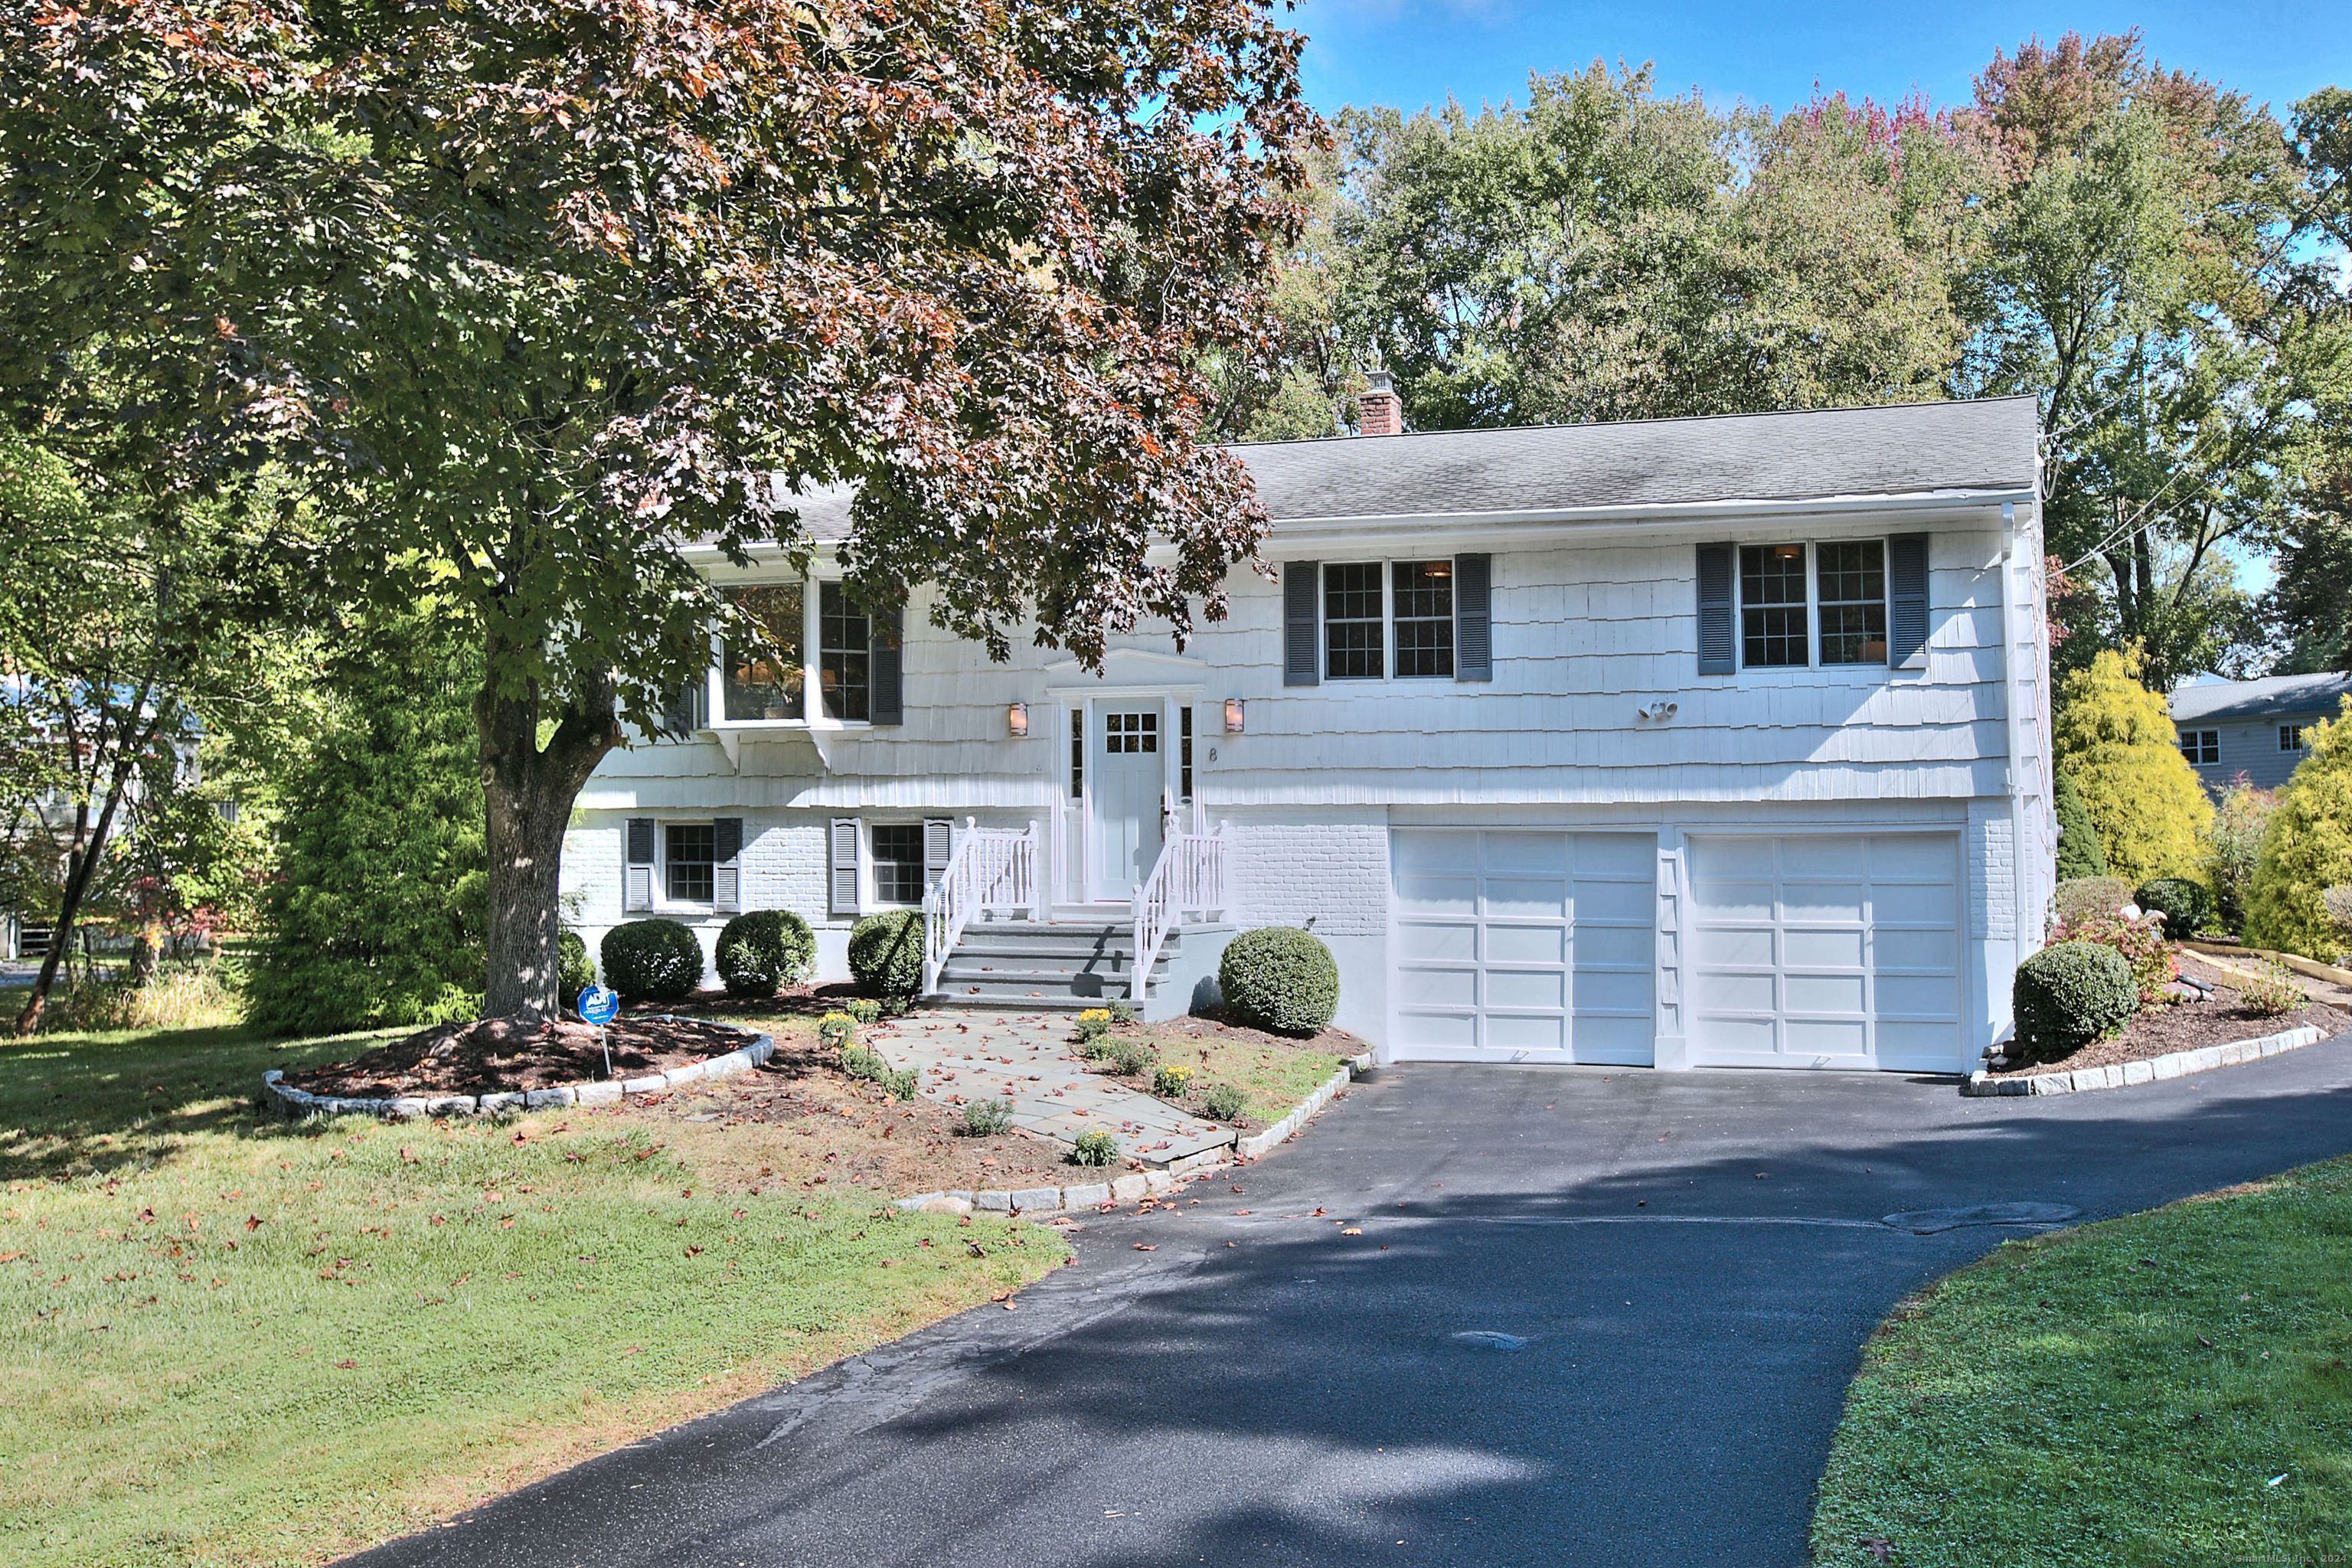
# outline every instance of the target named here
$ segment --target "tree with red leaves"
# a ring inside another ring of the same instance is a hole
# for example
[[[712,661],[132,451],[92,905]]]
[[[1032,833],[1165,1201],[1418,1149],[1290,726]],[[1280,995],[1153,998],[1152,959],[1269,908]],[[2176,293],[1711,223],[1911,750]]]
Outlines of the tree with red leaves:
[[[1265,523],[1239,463],[1197,438],[1212,358],[1228,373],[1264,355],[1269,270],[1297,233],[1303,154],[1321,134],[1297,86],[1298,41],[1254,0],[488,0],[432,6],[398,0],[54,0],[13,10],[0,74],[0,153],[12,196],[0,299],[27,335],[0,353],[5,417],[73,459],[102,459],[101,426],[152,428],[162,483],[200,489],[236,470],[289,475],[281,538],[331,595],[449,605],[484,648],[487,676],[476,701],[490,863],[488,1012],[537,1018],[556,1010],[557,862],[575,794],[609,748],[658,727],[666,694],[702,671],[718,603],[687,554],[698,542],[738,561],[762,541],[806,556],[793,497],[818,483],[856,486],[850,585],[877,611],[933,584],[935,621],[1004,654],[1019,630],[1096,661],[1108,634],[1157,616],[1183,635]],[[158,393],[126,396],[125,354]]]

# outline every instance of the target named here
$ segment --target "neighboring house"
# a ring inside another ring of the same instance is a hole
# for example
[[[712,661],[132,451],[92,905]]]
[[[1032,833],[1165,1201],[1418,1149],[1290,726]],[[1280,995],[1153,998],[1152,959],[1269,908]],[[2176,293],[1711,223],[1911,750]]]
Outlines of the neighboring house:
[[[581,796],[563,870],[589,939],[635,913],[677,917],[711,940],[730,910],[787,907],[818,927],[822,975],[844,975],[846,932],[859,914],[931,901],[942,996],[1036,1007],[1128,991],[1133,947],[1175,927],[1150,1010],[1181,1011],[1234,927],[1302,925],[1329,943],[1343,976],[1339,1020],[1389,1058],[1967,1070],[2006,1027],[2013,963],[2040,945],[2054,856],[2034,403],[2020,399],[1624,424],[1365,437],[1237,447],[1275,523],[1261,553],[1274,575],[1235,569],[1228,615],[1177,653],[1163,632],[1118,638],[1099,675],[1016,638],[1009,664],[927,626],[919,595],[898,647],[843,595],[831,551],[846,529],[845,495],[808,498],[803,514],[819,546],[810,584],[776,559],[711,573],[761,616],[782,658],[722,648],[688,737],[612,753]],[[1393,420],[1392,393],[1373,391],[1366,427]]]
[[[2318,721],[2336,718],[2343,698],[2352,694],[2352,675],[2322,674],[2276,677],[2245,681],[2218,681],[2177,688],[2169,701],[2180,749],[2211,793],[2218,795],[2242,773],[2255,786],[2273,789],[2284,783],[2305,753],[2305,731]]]

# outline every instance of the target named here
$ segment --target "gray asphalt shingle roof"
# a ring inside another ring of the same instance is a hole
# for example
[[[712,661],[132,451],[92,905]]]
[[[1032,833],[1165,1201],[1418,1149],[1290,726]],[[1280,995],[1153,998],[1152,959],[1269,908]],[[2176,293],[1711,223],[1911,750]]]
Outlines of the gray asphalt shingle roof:
[[[1478,512],[1486,513],[2029,489],[2036,480],[2037,422],[2034,400],[2020,397],[1602,424],[1546,426],[1239,445],[1232,448],[1249,468],[1268,513],[1277,521]],[[840,485],[810,493],[795,502],[813,538],[835,541],[847,535],[850,489]]]
[[[2177,688],[2170,699],[2171,714],[2176,722],[2284,718],[2300,715],[2335,716],[2344,697],[2352,693],[2352,675],[2318,674],[2264,678],[2244,681],[2220,681]]]

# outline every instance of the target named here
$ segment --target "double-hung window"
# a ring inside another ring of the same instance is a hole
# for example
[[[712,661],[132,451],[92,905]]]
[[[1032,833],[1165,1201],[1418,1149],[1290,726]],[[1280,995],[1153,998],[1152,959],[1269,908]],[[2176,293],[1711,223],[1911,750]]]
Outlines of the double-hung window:
[[[1816,546],[1818,594],[1820,613],[1820,660],[1822,664],[1885,664],[1886,658],[1886,596],[1883,542],[1872,541],[1823,543]]]
[[[711,823],[672,823],[664,826],[664,894],[670,902],[706,904],[713,902],[717,858],[715,825]]]
[[[824,716],[833,720],[864,721],[869,717],[871,627],[867,616],[853,604],[839,582],[825,582],[819,589],[819,683]]]
[[[2295,752],[2305,750],[2304,726],[2297,725],[2280,725],[2279,730],[2279,750],[2284,752]]]
[[[1808,665],[1808,620],[1805,548],[1801,543],[1741,547],[1740,553],[1740,605],[1743,665],[1751,668]]]
[[[870,829],[876,899],[883,904],[920,905],[925,898],[924,828],[920,823],[908,824],[876,824]]]
[[[721,673],[724,718],[731,721],[804,719],[803,585],[795,583],[729,589],[726,595],[741,622],[730,632],[723,647]]]
[[[1322,568],[1325,678],[1333,680],[1453,677],[1455,672],[1455,615],[1453,562],[1445,561],[1328,563]]]
[[[2185,729],[2179,731],[2179,748],[2185,759],[2193,764],[2201,765],[2218,764],[2221,761],[2217,729],[2194,730]]]

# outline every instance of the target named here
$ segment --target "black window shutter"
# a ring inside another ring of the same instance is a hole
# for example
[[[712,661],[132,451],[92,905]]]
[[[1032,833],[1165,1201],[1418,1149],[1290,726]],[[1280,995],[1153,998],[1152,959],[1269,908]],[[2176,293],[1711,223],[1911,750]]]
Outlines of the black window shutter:
[[[1491,627],[1491,556],[1483,553],[1457,555],[1454,559],[1455,654],[1455,679],[1465,682],[1492,681],[1493,674]]]
[[[1313,686],[1318,684],[1318,633],[1319,567],[1318,562],[1289,562],[1282,567],[1285,607],[1284,681],[1285,686]]]
[[[721,817],[714,820],[714,847],[713,903],[715,911],[732,913],[740,909],[740,858],[741,849],[743,822],[741,818]]]
[[[1706,544],[1697,548],[1698,674],[1732,674],[1736,669],[1733,599],[1736,552],[1730,544]]]
[[[655,820],[650,818],[631,818],[626,821],[625,868],[625,910],[641,910],[650,909],[652,901],[652,871],[655,854]]]
[[[1929,626],[1928,535],[1923,534],[1892,536],[1887,543],[1889,604],[1887,659],[1891,667],[1924,667]]]
[[[876,725],[898,725],[903,723],[903,658],[902,637],[903,611],[896,608],[886,615],[876,615],[871,621],[869,721]]]

